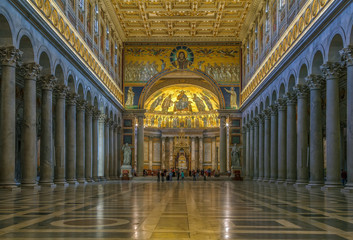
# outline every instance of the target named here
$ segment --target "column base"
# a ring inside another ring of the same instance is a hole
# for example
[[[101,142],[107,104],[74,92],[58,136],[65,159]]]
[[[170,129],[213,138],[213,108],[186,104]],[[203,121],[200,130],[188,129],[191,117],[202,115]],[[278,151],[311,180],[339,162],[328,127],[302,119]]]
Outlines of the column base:
[[[94,182],[92,178],[86,178],[86,182],[91,183],[89,182]]]
[[[343,188],[345,189],[341,189],[341,193],[345,193],[352,194],[353,192],[353,185],[348,184]]]
[[[321,191],[328,193],[329,192],[338,192],[344,187],[340,184],[325,184],[322,188],[321,186]]]
[[[14,192],[20,192],[21,190],[21,189],[18,184],[3,184],[1,185],[0,186],[0,190],[4,190]]]
[[[296,188],[302,188],[307,186],[308,184],[308,182],[296,182],[293,186]]]
[[[310,183],[304,187],[306,187],[306,189],[311,190],[319,190],[323,187],[323,183],[319,184],[321,183]]]
[[[271,178],[269,181],[269,183],[276,183],[276,179]]]
[[[262,182],[263,180],[264,179],[260,177],[256,180],[259,182]]]
[[[98,176],[95,176],[91,179],[95,182],[99,182],[100,180]]]
[[[269,182],[269,179],[265,178],[261,181],[267,183]]]
[[[68,184],[73,185],[79,185],[79,181],[78,183],[76,179],[68,179],[67,182]]]
[[[283,184],[286,186],[290,186],[295,184],[295,180],[291,179],[286,179],[285,183]]]
[[[48,182],[43,182],[41,183],[42,182],[39,183],[40,187],[44,188],[48,188],[52,189],[56,188],[56,184]]]
[[[41,190],[41,186],[40,186],[37,184],[21,184],[21,189],[24,190],[28,190],[39,191]]]
[[[62,187],[68,187],[69,185],[70,184],[65,181],[60,181],[56,182],[54,181],[55,184],[59,187],[59,186]]]
[[[77,178],[77,182],[81,184],[86,184],[87,183],[86,179],[82,178],[78,179]]]
[[[285,182],[285,180],[283,179],[278,179],[276,182],[277,185],[283,185]]]

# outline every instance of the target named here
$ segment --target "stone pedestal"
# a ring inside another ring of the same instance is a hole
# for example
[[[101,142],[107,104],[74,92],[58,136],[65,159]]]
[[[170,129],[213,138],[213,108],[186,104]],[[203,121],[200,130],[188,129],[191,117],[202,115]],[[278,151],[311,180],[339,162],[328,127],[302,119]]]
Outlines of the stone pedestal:
[[[133,178],[132,170],[132,166],[130,165],[125,165],[121,166],[121,171],[120,178],[123,180],[132,180]]]
[[[232,166],[231,169],[231,178],[234,180],[238,181],[242,181],[244,179],[240,176],[242,176],[242,167],[240,166]]]

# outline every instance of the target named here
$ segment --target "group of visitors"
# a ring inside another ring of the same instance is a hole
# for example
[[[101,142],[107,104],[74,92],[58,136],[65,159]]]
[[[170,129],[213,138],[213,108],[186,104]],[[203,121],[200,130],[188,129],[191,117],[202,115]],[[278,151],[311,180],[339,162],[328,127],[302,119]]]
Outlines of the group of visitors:
[[[168,181],[173,181],[173,178],[176,178],[177,181],[184,180],[185,178],[185,174],[184,170],[174,169],[176,168],[171,168],[169,171],[165,169],[163,170],[158,170],[157,173],[157,181],[163,181],[161,182]],[[199,169],[195,170],[189,170],[188,176],[192,176],[193,180],[194,181],[195,181],[201,176],[205,181],[208,177],[215,176],[215,177],[219,176],[219,173],[214,170],[211,171],[211,169],[206,170],[200,169],[202,170]]]

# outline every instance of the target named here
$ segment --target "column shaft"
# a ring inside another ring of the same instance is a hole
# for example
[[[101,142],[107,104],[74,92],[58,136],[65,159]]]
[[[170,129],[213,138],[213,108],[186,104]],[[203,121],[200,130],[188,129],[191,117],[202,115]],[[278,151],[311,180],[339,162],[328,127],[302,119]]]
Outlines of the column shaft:
[[[115,169],[114,162],[114,124],[113,120],[110,121],[109,136],[109,178],[110,180],[114,180],[114,167]]]
[[[148,149],[149,163],[148,167],[151,171],[152,170],[153,158],[153,146],[152,137],[148,137]]]
[[[220,118],[220,141],[219,145],[220,157],[220,172],[222,173],[226,173],[227,153],[227,143],[226,139],[227,135],[226,129],[227,131],[226,124],[226,116],[221,115]]]
[[[67,117],[66,121],[67,130],[66,153],[66,172],[67,182],[71,184],[75,184],[77,183],[76,176],[76,106],[77,96],[74,94],[69,94],[67,100]]]
[[[191,140],[191,169],[197,170],[196,169],[196,160],[195,149],[196,151],[195,146],[195,137],[192,137]]]
[[[277,181],[278,175],[278,106],[276,105],[272,105],[271,108],[271,158],[270,163],[271,167],[270,174],[270,182],[274,182]]]
[[[216,137],[213,137],[212,140],[212,170],[218,171],[217,153],[216,152]]]
[[[16,187],[15,176],[15,138],[16,130],[15,132],[16,116],[16,72],[16,63],[23,53],[13,47],[1,47],[0,52],[2,68],[1,80],[0,109],[0,166],[0,187],[7,187],[12,188]]]
[[[138,174],[141,175],[142,175],[144,166],[144,116],[139,115],[138,118],[138,129],[137,138],[138,136],[137,145],[137,156]]]
[[[278,99],[278,104],[279,108],[278,115],[279,120],[278,127],[278,143],[277,147],[278,151],[278,178],[277,183],[283,183],[286,179],[287,164],[286,159],[286,130],[286,103],[285,99],[280,98],[282,99]]]
[[[56,79],[54,76],[47,76],[41,78],[42,94],[42,101],[41,124],[41,139],[40,146],[41,144],[40,151],[40,184],[45,185],[54,186],[53,183],[54,163],[53,162],[53,128],[52,123],[53,125],[52,112],[52,93],[53,89]]]
[[[86,109],[85,122],[85,177],[86,181],[91,182],[92,182],[92,129],[93,131],[92,122],[92,118],[93,110],[94,110],[92,106],[88,106]]]
[[[286,157],[287,161],[287,176],[286,183],[289,184],[294,184],[297,178],[297,165],[296,167],[297,157],[296,145],[297,141],[296,124],[296,94],[292,92],[290,92],[286,95],[287,105],[287,142],[286,140],[287,145],[286,150],[287,148],[287,153]]]
[[[251,121],[250,134],[250,150],[249,165],[249,174],[248,176],[251,181],[253,179],[254,171],[254,155],[255,157],[254,150],[254,121]]]
[[[250,153],[251,149],[250,140],[250,124],[247,124],[246,127],[246,153],[245,170],[245,179],[249,179],[250,177]]]
[[[253,169],[254,169],[253,179],[255,182],[258,178],[259,168],[259,163],[258,159],[259,155],[259,125],[258,123],[259,119],[257,118],[255,118],[254,129],[254,158],[253,156],[254,161],[254,165]]]
[[[264,121],[263,117],[264,118],[263,114],[260,114],[259,123],[259,145],[258,164],[258,179],[259,181],[263,180],[264,174]]]
[[[173,165],[173,159],[174,161],[173,154],[173,138],[171,137],[169,137],[169,154],[170,152],[169,159],[169,165],[168,163],[169,168],[175,167]]]
[[[24,64],[22,70],[24,73],[24,108],[23,113],[24,115],[22,131],[23,137],[23,142],[21,168],[22,174],[21,187],[31,187],[36,186],[37,168],[37,139],[36,116],[36,79],[40,71],[40,66],[34,63]]]
[[[98,120],[100,116],[100,111],[96,110],[93,114],[92,133],[93,144],[92,151],[92,177],[94,181],[98,181]]]
[[[86,182],[85,177],[85,114],[86,102],[83,100],[79,100],[77,104],[77,118],[76,129],[77,133],[76,134],[77,139],[76,148],[77,146],[76,153],[76,171],[77,181],[80,183],[84,183]]]
[[[162,137],[161,140],[161,169],[166,169],[166,157],[165,150],[166,152],[165,141],[165,137]]]
[[[203,169],[203,137],[199,137],[199,168],[202,169]]]
[[[110,145],[109,141],[110,139],[109,134],[110,130],[109,127],[110,123],[110,119],[107,117],[106,116],[104,127],[104,176],[105,180],[109,180],[109,156],[110,152],[109,151]]]
[[[270,112],[267,108],[264,112],[265,112],[265,130],[264,128],[265,133],[264,152],[264,181],[269,181],[270,177],[270,165],[271,147],[271,136],[270,132],[271,128],[271,121]]]

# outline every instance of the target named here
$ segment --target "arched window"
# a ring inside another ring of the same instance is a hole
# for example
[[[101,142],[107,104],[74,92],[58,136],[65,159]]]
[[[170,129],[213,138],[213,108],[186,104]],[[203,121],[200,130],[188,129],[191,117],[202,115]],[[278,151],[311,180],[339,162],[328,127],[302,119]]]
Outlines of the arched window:
[[[95,4],[95,12],[94,27],[94,33],[97,35],[99,35],[99,23],[98,19],[99,15],[98,15],[99,13],[98,4]]]

